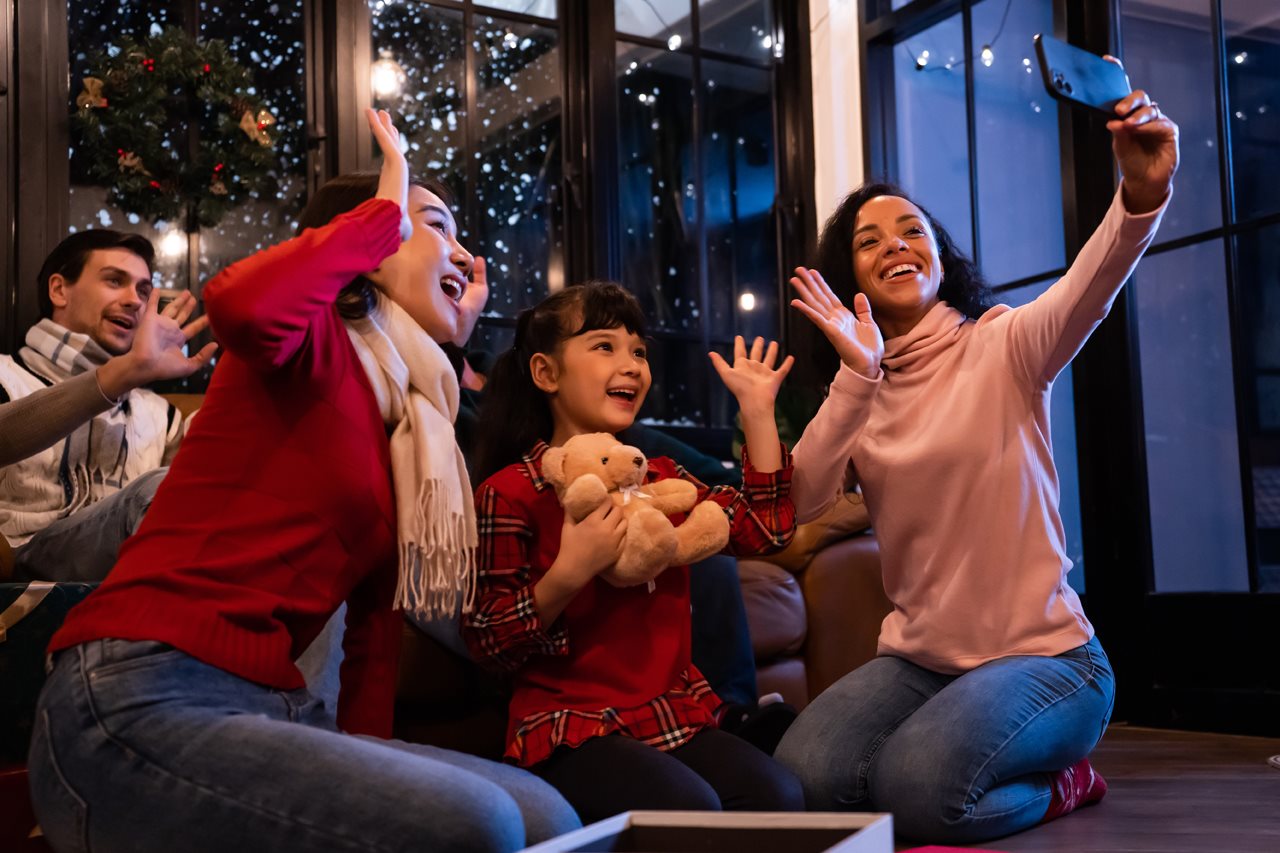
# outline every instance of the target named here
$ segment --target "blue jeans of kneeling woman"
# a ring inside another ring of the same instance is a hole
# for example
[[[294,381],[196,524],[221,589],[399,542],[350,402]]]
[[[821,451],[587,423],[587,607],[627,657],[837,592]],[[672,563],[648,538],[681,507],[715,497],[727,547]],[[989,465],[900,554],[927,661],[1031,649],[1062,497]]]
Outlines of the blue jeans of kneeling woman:
[[[967,843],[1005,836],[1037,824],[1050,803],[1049,776],[1088,755],[1104,733],[1114,702],[1114,675],[1097,639],[1055,657],[1015,656],[994,660],[959,676],[936,673],[896,657],[879,657],[854,671],[823,692],[799,715],[774,754],[800,777],[810,810],[867,810],[893,813],[896,832],[908,837],[938,842]]]
[[[306,690],[281,691],[248,682],[160,643],[100,640],[60,652],[41,699],[28,763],[34,804],[47,838],[59,853],[99,850],[182,851],[280,851],[391,850],[511,851],[580,826],[575,813],[552,787],[522,770],[445,749],[343,734]]]

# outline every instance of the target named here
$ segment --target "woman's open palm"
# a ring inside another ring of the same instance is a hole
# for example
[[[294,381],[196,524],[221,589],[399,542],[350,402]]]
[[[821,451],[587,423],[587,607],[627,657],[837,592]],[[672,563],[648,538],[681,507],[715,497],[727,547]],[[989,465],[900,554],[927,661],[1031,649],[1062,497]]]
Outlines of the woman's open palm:
[[[874,321],[868,299],[862,292],[855,295],[853,312],[844,306],[817,270],[797,267],[795,276],[789,280],[800,298],[792,300],[791,305],[811,320],[824,334],[836,350],[843,363],[870,379],[879,375],[880,364],[884,351],[884,341],[880,330]]]

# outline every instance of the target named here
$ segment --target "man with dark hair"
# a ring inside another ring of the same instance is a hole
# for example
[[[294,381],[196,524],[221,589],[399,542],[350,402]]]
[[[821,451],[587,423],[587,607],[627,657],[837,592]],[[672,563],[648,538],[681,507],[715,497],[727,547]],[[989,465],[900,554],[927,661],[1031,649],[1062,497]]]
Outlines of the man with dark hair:
[[[120,544],[138,525],[184,432],[181,415],[160,396],[143,388],[147,383],[189,375],[209,362],[217,345],[211,344],[190,358],[184,350],[188,340],[208,324],[203,317],[183,327],[195,307],[195,297],[186,292],[160,312],[152,281],[154,249],[141,235],[91,229],[65,238],[46,259],[37,280],[42,319],[27,331],[24,344],[15,355],[0,355],[0,532],[15,549],[15,575],[17,580],[100,581],[113,564]]]

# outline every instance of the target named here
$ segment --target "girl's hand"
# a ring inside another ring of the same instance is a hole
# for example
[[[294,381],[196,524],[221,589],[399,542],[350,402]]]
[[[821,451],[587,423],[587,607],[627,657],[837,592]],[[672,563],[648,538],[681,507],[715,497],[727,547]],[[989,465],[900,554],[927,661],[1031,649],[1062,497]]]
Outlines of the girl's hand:
[[[567,582],[580,589],[602,571],[614,565],[620,557],[628,523],[621,510],[609,500],[575,524],[566,513],[562,531],[560,549],[552,568]]]
[[[756,337],[748,354],[743,336],[736,336],[734,344],[734,361],[732,367],[718,353],[710,352],[709,356],[714,367],[727,388],[735,397],[744,411],[766,409],[771,412],[781,384],[794,363],[794,356],[789,356],[775,369],[779,349],[776,341],[771,341],[766,349],[763,337]]]
[[[857,293],[854,299],[854,312],[850,312],[838,299],[817,270],[798,267],[795,276],[789,280],[800,298],[792,300],[791,305],[811,320],[826,336],[838,353],[843,363],[869,379],[876,379],[880,371],[880,364],[884,351],[884,341],[880,330],[873,319],[870,304],[865,294]]]
[[[1128,117],[1109,121],[1106,126],[1113,135],[1113,151],[1124,180],[1123,199],[1129,212],[1135,214],[1147,213],[1158,208],[1170,190],[1179,162],[1179,127],[1161,112],[1157,103],[1141,90],[1135,90],[1115,106],[1116,115]],[[1107,55],[1106,60],[1121,65],[1116,58]]]
[[[393,201],[400,206],[401,212],[400,232],[402,241],[407,240],[412,236],[412,222],[408,208],[409,169],[400,145],[400,135],[387,111],[365,110],[370,127],[382,153],[382,166],[375,198]]]

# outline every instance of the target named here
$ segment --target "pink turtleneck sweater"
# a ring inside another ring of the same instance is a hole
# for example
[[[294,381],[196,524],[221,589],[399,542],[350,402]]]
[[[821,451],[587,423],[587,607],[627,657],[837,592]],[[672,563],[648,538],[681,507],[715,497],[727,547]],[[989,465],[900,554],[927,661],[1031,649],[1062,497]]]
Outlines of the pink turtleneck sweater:
[[[1036,300],[1019,308],[997,305],[975,322],[941,301],[907,334],[887,340],[880,376],[873,381],[842,365],[827,399],[794,449],[793,500],[801,523],[819,516],[848,484],[846,467],[831,462],[844,457],[861,486],[881,548],[884,588],[894,608],[882,623],[878,654],[899,656],[937,672],[959,673],[1008,655],[1056,655],[1087,642],[1094,632],[1065,576],[1071,568],[1058,509],[1059,485],[1050,447],[1049,406],[1051,384],[1107,313],[1117,293],[1153,237],[1164,209],[1138,216],[1127,214],[1118,192],[1107,215],[1065,275]]]

